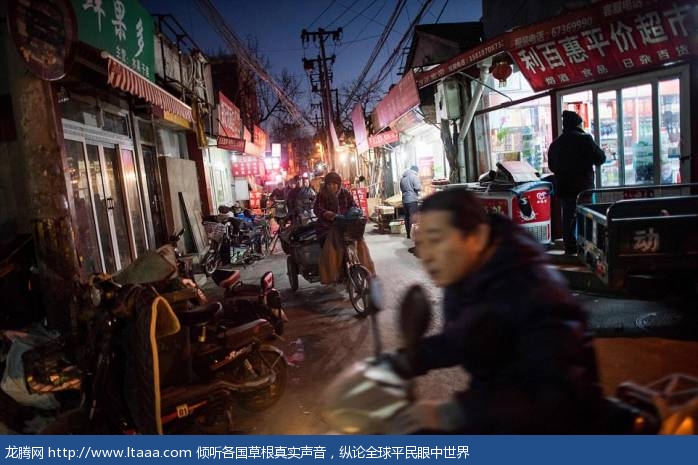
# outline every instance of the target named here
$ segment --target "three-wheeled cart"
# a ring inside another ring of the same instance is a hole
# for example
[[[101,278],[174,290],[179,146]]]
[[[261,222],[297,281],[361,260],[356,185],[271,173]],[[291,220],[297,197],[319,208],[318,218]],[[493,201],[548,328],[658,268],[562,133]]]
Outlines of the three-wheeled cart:
[[[683,280],[698,277],[698,183],[690,184],[656,185],[595,189],[581,192],[577,200],[577,242],[578,254],[597,276],[611,289],[625,288],[627,279],[632,276],[668,276]]]

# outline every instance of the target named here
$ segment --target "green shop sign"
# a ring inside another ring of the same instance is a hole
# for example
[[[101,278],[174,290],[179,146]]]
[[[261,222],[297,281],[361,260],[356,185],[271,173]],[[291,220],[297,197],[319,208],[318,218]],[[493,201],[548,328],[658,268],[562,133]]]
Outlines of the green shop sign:
[[[80,40],[97,48],[106,51],[131,68],[150,80],[154,82],[154,37],[152,17],[136,0],[72,0],[78,24],[78,35]]]

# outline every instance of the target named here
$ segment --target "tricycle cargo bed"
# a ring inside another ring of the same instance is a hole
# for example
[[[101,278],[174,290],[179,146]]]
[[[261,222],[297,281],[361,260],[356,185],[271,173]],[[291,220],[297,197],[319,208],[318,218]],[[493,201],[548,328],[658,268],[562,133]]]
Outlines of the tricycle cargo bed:
[[[637,198],[612,202],[577,204],[578,253],[597,275],[611,288],[616,289],[624,287],[626,277],[635,274],[649,275],[698,274],[698,195],[686,195],[673,197]],[[605,196],[598,195],[599,200]]]

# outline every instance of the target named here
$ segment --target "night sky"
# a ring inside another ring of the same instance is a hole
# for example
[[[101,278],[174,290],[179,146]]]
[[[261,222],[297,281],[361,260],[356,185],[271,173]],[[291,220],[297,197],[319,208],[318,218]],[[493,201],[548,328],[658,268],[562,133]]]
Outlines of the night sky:
[[[321,27],[327,30],[342,27],[344,31],[342,42],[336,46],[330,41],[327,53],[336,55],[333,87],[340,87],[356,79],[363,68],[398,0],[212,0],[231,28],[241,39],[251,35],[257,38],[261,54],[270,60],[272,75],[278,75],[284,67],[302,80],[305,96],[297,103],[302,106],[308,105],[309,82],[302,66],[303,49],[300,38],[302,29],[315,30]],[[216,52],[221,49],[228,51],[225,44],[210,27],[192,0],[140,0],[143,6],[152,13],[168,13],[173,14],[204,52]],[[481,14],[481,0],[434,0],[424,16],[421,23],[441,23],[479,20]],[[380,55],[369,72],[369,78],[375,75],[394,49],[422,4],[422,0],[408,0]],[[400,61],[383,86],[385,90],[400,78],[396,74]],[[307,58],[316,58],[319,49],[311,43],[304,53]]]

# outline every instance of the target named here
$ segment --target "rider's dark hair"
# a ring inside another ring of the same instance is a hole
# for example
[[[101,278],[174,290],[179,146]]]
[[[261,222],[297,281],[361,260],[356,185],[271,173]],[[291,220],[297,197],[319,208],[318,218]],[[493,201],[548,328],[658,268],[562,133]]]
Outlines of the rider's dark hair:
[[[451,225],[460,230],[466,235],[471,233],[481,224],[489,223],[489,217],[479,199],[471,192],[461,188],[455,188],[438,192],[424,199],[419,212],[436,211],[445,211],[450,213],[450,221]]]

